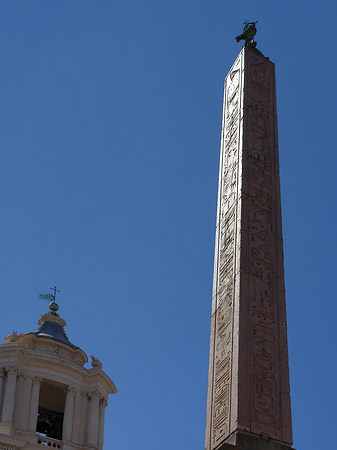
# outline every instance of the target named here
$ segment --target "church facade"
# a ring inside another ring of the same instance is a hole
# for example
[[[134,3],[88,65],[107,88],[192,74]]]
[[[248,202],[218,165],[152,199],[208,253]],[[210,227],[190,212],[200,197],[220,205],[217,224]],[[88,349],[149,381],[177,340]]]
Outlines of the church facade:
[[[6,343],[0,344],[0,449],[11,450],[23,449],[27,450],[40,449],[44,447],[67,450],[102,450],[104,437],[104,417],[109,395],[117,392],[114,383],[102,369],[102,363],[96,358],[92,356],[92,367],[87,369],[84,365],[89,361],[84,351],[70,342],[64,330],[66,323],[56,312],[58,306],[53,302],[48,313],[42,315],[36,332],[21,334],[14,332],[5,339]]]

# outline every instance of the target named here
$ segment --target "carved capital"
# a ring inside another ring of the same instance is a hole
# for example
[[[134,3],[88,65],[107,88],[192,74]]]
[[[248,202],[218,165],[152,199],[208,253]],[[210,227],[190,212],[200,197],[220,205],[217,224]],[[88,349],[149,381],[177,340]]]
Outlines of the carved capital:
[[[76,393],[76,389],[72,386],[68,386],[66,390],[64,391],[68,394],[66,395],[70,395],[74,396]]]
[[[25,380],[26,382],[26,380],[32,382],[33,378],[32,375],[26,373],[26,374],[23,375]]]
[[[33,384],[41,383],[43,379],[44,378],[37,376],[33,376],[32,379]]]
[[[88,399],[89,395],[87,392],[82,392],[81,394],[83,399]]]
[[[100,405],[101,403],[104,407],[104,408],[108,406],[109,402],[108,404],[108,398],[107,396],[103,396],[101,397],[100,398]]]
[[[30,375],[26,373],[22,372],[19,372],[19,374],[23,381],[24,381],[29,378],[30,378]]]
[[[93,391],[88,394],[88,397],[92,400],[97,399],[99,400],[101,396],[100,392],[97,389]]]
[[[18,375],[19,371],[17,367],[15,366],[7,366],[5,369],[5,371],[9,374],[14,374]]]

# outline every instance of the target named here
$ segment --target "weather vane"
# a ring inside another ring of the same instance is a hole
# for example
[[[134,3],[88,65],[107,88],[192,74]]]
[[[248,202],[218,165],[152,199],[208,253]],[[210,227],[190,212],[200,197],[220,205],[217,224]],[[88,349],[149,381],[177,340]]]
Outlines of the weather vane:
[[[256,51],[261,54],[262,54],[256,47],[257,43],[254,41],[254,37],[257,33],[256,24],[259,21],[251,22],[245,21],[244,24],[243,32],[242,34],[235,37],[237,43],[238,42],[244,39],[245,43],[244,45]]]
[[[56,293],[60,291],[55,286],[49,289],[53,291],[53,294],[48,293],[44,294],[39,294],[39,298],[50,302],[49,307],[50,310],[54,312],[55,312],[59,309],[59,305],[57,304],[55,300],[56,298]]]

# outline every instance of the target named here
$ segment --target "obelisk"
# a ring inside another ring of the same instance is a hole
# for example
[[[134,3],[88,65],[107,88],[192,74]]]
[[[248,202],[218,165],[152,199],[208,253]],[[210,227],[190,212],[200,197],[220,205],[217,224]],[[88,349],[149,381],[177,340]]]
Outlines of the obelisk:
[[[292,436],[284,278],[277,124],[275,74],[274,64],[251,45],[246,43],[225,79],[217,212],[212,310],[206,437],[206,450],[221,450],[237,448],[247,450],[288,450],[292,444]]]

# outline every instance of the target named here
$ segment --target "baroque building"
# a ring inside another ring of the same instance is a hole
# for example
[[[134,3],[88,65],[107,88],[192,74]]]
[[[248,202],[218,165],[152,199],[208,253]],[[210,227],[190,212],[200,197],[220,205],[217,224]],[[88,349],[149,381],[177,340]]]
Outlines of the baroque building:
[[[40,449],[44,447],[67,450],[103,450],[105,409],[108,403],[108,395],[116,393],[117,389],[112,381],[102,369],[102,364],[97,358],[92,357],[92,367],[87,369],[84,365],[89,361],[84,351],[70,342],[65,332],[66,323],[56,312],[58,307],[54,300],[50,305],[50,311],[42,315],[38,323],[40,328],[35,332],[20,334],[14,332],[5,338],[6,343],[0,344],[0,449],[11,450],[23,449],[27,450]]]

